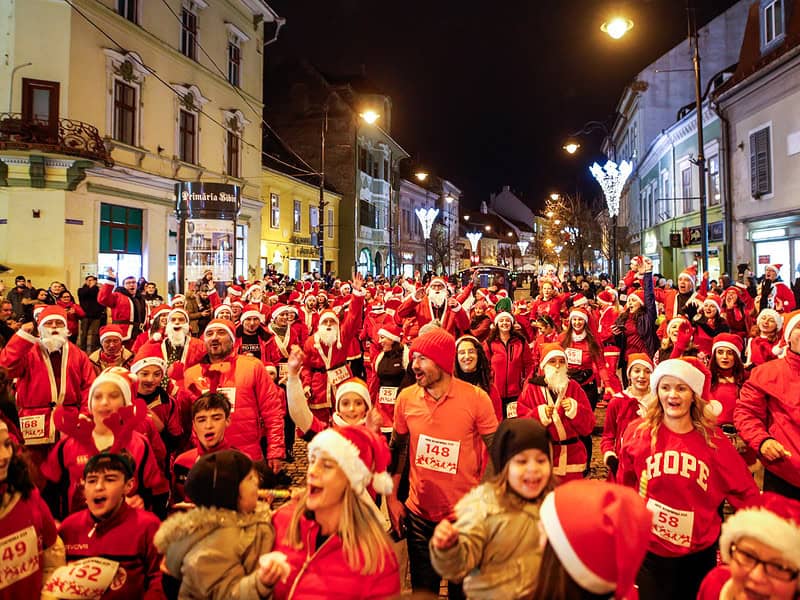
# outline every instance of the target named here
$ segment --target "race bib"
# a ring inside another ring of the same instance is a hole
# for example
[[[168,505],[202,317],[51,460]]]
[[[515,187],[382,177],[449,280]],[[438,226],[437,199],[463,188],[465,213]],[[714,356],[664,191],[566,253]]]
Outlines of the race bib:
[[[2,557],[2,568],[0,568],[0,590],[14,583],[27,577],[39,570],[39,555],[36,531],[32,525],[0,540],[0,557]]]
[[[566,348],[565,352],[567,359],[568,365],[573,366],[580,366],[583,360],[582,357],[583,351],[579,349],[573,348]]]
[[[387,387],[383,386],[379,388],[379,403],[383,404],[387,404],[394,405],[398,392],[399,387]]]
[[[225,395],[229,402],[231,407],[231,413],[233,413],[235,408],[236,396],[236,387],[218,387],[216,391],[221,394]]]
[[[458,460],[460,449],[460,442],[434,438],[420,433],[418,440],[415,460],[415,464],[420,467],[426,469],[451,474],[457,473]]]
[[[653,499],[649,499],[646,507],[653,513],[652,534],[679,547],[690,547],[692,538],[694,516],[694,512],[675,509]]]
[[[329,384],[334,387],[338,386],[341,383],[351,377],[350,372],[345,364],[335,369],[329,370],[327,372]]]
[[[518,402],[514,401],[509,403],[506,407],[506,418],[517,418],[517,403]]]
[[[100,598],[111,585],[119,568],[118,562],[99,557],[89,557],[68,564],[57,569],[44,587],[43,591],[51,593],[61,599],[67,599],[71,600]]]
[[[20,429],[26,444],[29,445],[37,445],[53,443],[55,440],[55,428],[51,426],[49,415],[50,411],[48,407],[42,414],[37,414],[20,417]]]

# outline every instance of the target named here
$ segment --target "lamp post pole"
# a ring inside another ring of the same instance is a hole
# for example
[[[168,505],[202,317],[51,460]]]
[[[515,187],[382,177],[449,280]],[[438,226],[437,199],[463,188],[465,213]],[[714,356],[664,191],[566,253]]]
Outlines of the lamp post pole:
[[[328,113],[329,107],[327,101],[323,108],[323,115],[320,134],[320,162],[319,185],[319,215],[318,219],[319,225],[318,240],[320,278],[324,279],[325,275],[324,231],[324,219],[325,205],[324,196],[325,174],[325,136],[328,124]]]
[[[689,41],[693,48],[693,63],[696,103],[697,143],[697,158],[694,163],[698,166],[699,177],[698,193],[700,206],[701,236],[701,246],[702,272],[709,271],[708,227],[707,216],[704,143],[700,62],[699,39],[695,11],[690,0],[687,3],[687,13],[689,33]]]

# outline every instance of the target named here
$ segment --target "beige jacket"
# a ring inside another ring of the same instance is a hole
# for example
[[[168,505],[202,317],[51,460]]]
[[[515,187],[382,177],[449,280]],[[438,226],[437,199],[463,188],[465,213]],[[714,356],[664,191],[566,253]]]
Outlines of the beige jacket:
[[[243,514],[231,510],[214,508],[197,508],[171,516],[161,526],[154,539],[154,544],[165,557],[168,572],[181,580],[178,600],[258,600],[272,597],[272,589],[266,587],[257,580],[258,561],[260,556],[271,551],[274,545],[275,535],[269,510],[266,506],[259,505],[255,513]]]
[[[455,507],[457,519],[454,525],[459,532],[458,542],[452,548],[442,551],[430,546],[432,564],[438,573],[450,581],[463,581],[464,592],[469,599],[514,599],[530,595],[534,588],[541,560],[541,551],[539,547],[539,503],[527,503],[521,510],[510,511],[499,505],[494,486],[484,483],[473,489],[463,497]]]

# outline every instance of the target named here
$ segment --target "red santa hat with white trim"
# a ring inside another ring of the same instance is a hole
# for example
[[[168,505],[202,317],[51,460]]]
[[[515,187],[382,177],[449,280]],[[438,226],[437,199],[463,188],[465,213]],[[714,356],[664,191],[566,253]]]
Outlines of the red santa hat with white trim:
[[[337,326],[337,347],[342,348],[340,321],[339,317],[336,311],[331,308],[328,308],[319,313],[318,328],[314,335],[315,346],[319,351],[319,334],[322,327],[322,322],[326,319],[334,319]]]
[[[288,305],[279,303],[279,304],[274,305],[270,314],[270,320],[273,321],[279,316],[284,314],[288,315],[288,313],[293,312],[294,308]]]
[[[140,347],[135,356],[131,365],[130,372],[135,375],[142,369],[148,366],[158,366],[165,374],[167,369],[167,364],[163,356],[161,345],[154,343],[145,343]]]
[[[769,264],[765,266],[765,271],[769,269],[774,270],[778,276],[783,265],[782,263],[775,263],[773,264]]]
[[[785,320],[785,326],[783,330],[784,341],[788,344],[790,335],[793,329],[800,324],[800,310],[796,310],[786,315]]]
[[[691,282],[693,287],[696,286],[697,276],[698,272],[696,263],[692,265],[687,267],[678,275],[678,279],[684,278],[688,278]]]
[[[243,307],[242,312],[240,317],[240,321],[244,321],[246,318],[253,317],[258,317],[261,323],[264,323],[265,319],[264,314],[260,310],[258,306],[253,304],[248,304]]]
[[[124,333],[121,326],[117,324],[110,324],[104,326],[100,328],[99,333],[99,338],[101,343],[106,339],[110,337],[116,337],[120,339],[120,340],[124,339]]]
[[[540,367],[542,368],[546,365],[548,361],[559,356],[566,359],[566,354],[563,347],[559,343],[554,342],[541,345],[541,352]]]
[[[391,340],[398,343],[402,341],[402,331],[400,327],[396,324],[392,323],[385,323],[378,331],[378,335]]]
[[[242,300],[249,300],[250,295],[255,291],[259,290],[263,292],[263,288],[259,282],[255,282],[246,288],[242,296]]]
[[[712,354],[715,353],[718,348],[727,348],[733,351],[741,358],[743,347],[743,342],[741,337],[737,335],[729,333],[721,333],[713,338],[712,345]]]
[[[149,318],[151,323],[152,323],[159,319],[160,316],[168,314],[173,309],[167,304],[162,304],[157,306],[150,311]]]
[[[651,376],[651,390],[657,391],[660,379],[666,376],[672,376],[686,383],[696,395],[700,397],[704,402],[703,410],[707,412],[707,416],[717,417],[722,411],[722,406],[719,401],[710,399],[711,379],[711,373],[701,360],[692,356],[686,356],[678,358],[661,361],[655,368]]]
[[[217,329],[225,331],[231,338],[233,342],[236,340],[235,331],[235,325],[229,320],[216,318],[211,320],[205,328],[204,333]]]
[[[590,323],[589,322],[589,316],[585,310],[579,307],[573,306],[569,314],[569,318],[570,322],[573,318],[583,319],[586,324]]]
[[[36,317],[37,323],[40,326],[48,321],[56,319],[61,319],[66,327],[67,321],[67,315],[65,310],[62,306],[56,305],[48,305],[38,312],[38,316]]]
[[[577,480],[561,485],[545,497],[540,510],[541,524],[547,536],[547,541],[572,579],[582,588],[595,594],[612,594],[618,599],[636,597],[635,580],[647,550],[653,518],[644,501],[634,490],[620,485],[594,480]]]
[[[176,302],[182,302],[185,304],[186,299],[184,294],[175,294],[172,298],[170,302],[170,306],[174,308],[176,308],[175,306]]]
[[[617,297],[617,291],[610,287],[606,287],[606,288],[597,294],[597,300],[602,303],[607,304],[615,304]]]
[[[232,317],[232,308],[230,302],[224,302],[215,308],[213,314],[214,318],[221,318],[220,315],[223,312],[227,311]]]
[[[722,311],[722,299],[719,295],[715,294],[708,294],[706,298],[703,301],[703,306],[710,305],[716,309],[718,314]]]
[[[234,284],[227,288],[228,296],[237,298],[241,298],[243,294],[243,290],[241,286],[236,284]]]
[[[118,387],[123,397],[123,405],[128,406],[132,405],[137,393],[137,380],[135,375],[123,367],[116,366],[107,368],[98,375],[91,384],[88,395],[88,408],[91,413],[94,392],[102,383],[113,383]]]

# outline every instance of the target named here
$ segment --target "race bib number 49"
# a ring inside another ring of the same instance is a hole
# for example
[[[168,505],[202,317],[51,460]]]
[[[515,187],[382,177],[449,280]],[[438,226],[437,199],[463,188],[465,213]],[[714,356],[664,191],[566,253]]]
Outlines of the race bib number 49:
[[[421,434],[418,440],[415,461],[416,466],[430,470],[453,474],[457,473],[458,460],[460,449],[460,442],[435,438]]]
[[[674,545],[687,548],[691,546],[694,515],[693,511],[686,511],[673,508],[668,506],[653,499],[648,499],[647,507],[653,514],[652,533],[658,537]]]
[[[2,564],[0,568],[0,590],[34,573],[39,570],[39,557],[37,537],[34,527],[30,526],[0,540],[0,557],[2,557]]]

